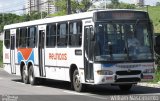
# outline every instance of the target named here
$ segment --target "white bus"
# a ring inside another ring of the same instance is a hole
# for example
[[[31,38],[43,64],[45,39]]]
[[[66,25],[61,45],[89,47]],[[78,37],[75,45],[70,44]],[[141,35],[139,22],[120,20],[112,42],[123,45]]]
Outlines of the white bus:
[[[8,72],[12,74],[19,75],[22,77],[22,81],[27,84],[35,85],[39,78],[43,78],[50,79],[59,80],[71,82],[72,87],[77,91],[83,91],[87,84],[95,85],[104,84],[118,85],[121,90],[130,90],[133,84],[143,81],[148,81],[153,80],[154,76],[154,68],[155,64],[154,62],[153,39],[153,28],[147,12],[134,10],[98,10],[94,11],[69,15],[43,19],[32,21],[8,25],[4,26],[5,33],[4,37],[3,56],[4,69]],[[129,41],[130,35],[132,31],[132,37],[137,39],[133,42]]]

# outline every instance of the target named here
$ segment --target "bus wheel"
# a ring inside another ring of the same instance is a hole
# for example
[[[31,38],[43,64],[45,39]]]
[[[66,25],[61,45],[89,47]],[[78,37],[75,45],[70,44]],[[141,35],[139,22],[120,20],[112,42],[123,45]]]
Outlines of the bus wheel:
[[[132,84],[125,84],[123,85],[119,85],[119,88],[123,91],[128,91],[132,88]]]
[[[29,68],[29,83],[32,85],[36,85],[37,83],[37,79],[35,78],[33,66],[31,65]]]
[[[76,69],[73,74],[73,86],[75,91],[80,92],[84,90],[84,84],[81,83],[79,73],[77,69]]]
[[[24,64],[22,72],[22,78],[24,83],[27,84],[29,83],[28,73],[27,68]]]

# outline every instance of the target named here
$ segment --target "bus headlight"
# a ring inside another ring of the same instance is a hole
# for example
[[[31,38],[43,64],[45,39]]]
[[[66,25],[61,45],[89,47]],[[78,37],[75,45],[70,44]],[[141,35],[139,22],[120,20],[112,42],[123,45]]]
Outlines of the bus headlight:
[[[113,72],[109,70],[98,70],[97,73],[99,75],[113,75]]]
[[[155,71],[155,69],[153,68],[149,69],[146,69],[142,72],[145,73],[154,73]]]

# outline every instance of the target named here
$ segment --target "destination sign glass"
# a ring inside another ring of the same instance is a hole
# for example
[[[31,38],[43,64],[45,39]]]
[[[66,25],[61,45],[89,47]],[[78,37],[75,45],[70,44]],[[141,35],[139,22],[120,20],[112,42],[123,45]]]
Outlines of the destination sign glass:
[[[104,20],[126,20],[124,19],[129,20],[134,19],[132,20],[136,19],[134,20],[139,19],[148,19],[148,16],[146,12],[136,11],[103,11],[101,12],[96,12],[94,15],[94,19],[95,21]]]

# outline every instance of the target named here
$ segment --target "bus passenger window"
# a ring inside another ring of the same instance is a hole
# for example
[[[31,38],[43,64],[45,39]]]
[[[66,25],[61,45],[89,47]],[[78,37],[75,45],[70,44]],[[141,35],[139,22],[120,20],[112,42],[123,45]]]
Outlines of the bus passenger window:
[[[50,48],[51,47],[55,47],[56,43],[56,24],[51,24],[47,26],[46,40],[46,47]]]
[[[20,34],[19,47],[21,48],[25,48],[27,44],[26,43],[27,30],[27,28],[21,28],[20,30]]]
[[[75,45],[75,47],[80,46],[81,46],[81,41],[82,43],[81,39],[82,41],[81,37],[82,33],[82,22],[80,21],[78,22],[71,22],[69,25],[69,45],[74,47]]]
[[[6,48],[9,49],[10,47],[10,30],[5,30],[5,36],[4,43]]]
[[[32,48],[34,48],[36,43],[35,36],[36,38],[36,27],[32,27],[28,28],[28,34],[26,39],[27,43],[27,47]]]
[[[62,23],[64,24],[58,24],[58,28],[57,31],[58,29],[57,34],[57,46],[67,46],[67,39],[68,33],[67,35],[68,31],[68,24],[66,23]]]

